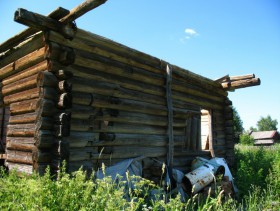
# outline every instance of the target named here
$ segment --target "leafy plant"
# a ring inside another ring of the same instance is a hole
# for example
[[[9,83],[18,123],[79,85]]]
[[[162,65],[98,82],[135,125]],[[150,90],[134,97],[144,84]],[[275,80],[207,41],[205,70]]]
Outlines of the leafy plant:
[[[242,134],[240,136],[240,144],[245,145],[254,145],[254,138],[248,134],[246,133]]]
[[[236,167],[234,171],[235,180],[240,193],[240,201],[224,196],[223,191],[217,192],[214,196],[210,194],[206,197],[200,194],[194,196],[181,201],[181,196],[178,194],[174,196],[164,194],[163,189],[150,181],[139,177],[135,177],[127,175],[127,181],[123,181],[119,178],[114,181],[109,175],[101,179],[95,179],[93,174],[90,178],[81,170],[68,175],[63,168],[55,180],[51,175],[49,170],[41,177],[36,174],[18,176],[16,172],[10,172],[8,175],[2,168],[0,171],[0,210],[108,210],[202,210],[276,210],[280,210],[280,145],[269,148],[261,148],[250,146],[239,145],[236,150]],[[128,185],[133,184],[133,189]]]

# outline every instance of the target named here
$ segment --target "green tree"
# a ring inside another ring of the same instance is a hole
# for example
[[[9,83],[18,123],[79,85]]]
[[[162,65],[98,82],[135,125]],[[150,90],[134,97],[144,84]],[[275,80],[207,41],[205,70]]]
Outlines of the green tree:
[[[253,127],[252,125],[249,130],[254,132],[258,131],[257,128]]]
[[[278,123],[276,119],[273,120],[269,114],[267,117],[261,117],[259,121],[257,123],[258,131],[262,131],[277,130],[277,127]]]
[[[233,124],[234,132],[237,133],[241,134],[243,131],[244,130],[243,125],[243,121],[242,121],[238,112],[236,108],[234,106],[233,109]]]
[[[242,121],[238,112],[236,108],[234,106],[233,108],[233,125],[234,135],[237,143],[238,141],[239,143],[239,138],[240,134],[242,134],[244,130],[243,125],[243,121]]]

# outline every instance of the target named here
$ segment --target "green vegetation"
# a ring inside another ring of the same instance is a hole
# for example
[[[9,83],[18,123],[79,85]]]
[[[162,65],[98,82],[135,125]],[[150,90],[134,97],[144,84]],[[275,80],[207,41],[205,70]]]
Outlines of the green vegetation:
[[[264,131],[277,130],[278,121],[275,119],[273,120],[269,114],[267,117],[261,117],[259,121],[257,123],[257,128],[251,127],[250,126],[250,130],[255,131]]]
[[[0,177],[0,210],[251,210],[280,210],[280,145],[269,148],[259,148],[251,146],[238,146],[236,150],[236,165],[233,171],[239,191],[239,199],[234,199],[224,196],[223,192],[218,193],[214,196],[205,197],[198,195],[181,202],[179,194],[172,197],[164,195],[162,189],[151,182],[144,179],[131,177],[127,175],[128,183],[121,181],[113,181],[111,177],[106,177],[102,180],[86,179],[86,174],[81,171],[76,172],[72,175],[66,174],[64,170],[61,171],[56,180],[50,177],[49,171],[42,178],[37,175],[19,177],[14,171],[8,174],[2,170]],[[129,184],[133,184],[135,189],[130,188]]]
[[[240,135],[240,144],[245,145],[254,145],[254,138],[248,134],[246,133],[244,133]]]
[[[240,142],[239,141],[239,137],[241,133],[242,134],[244,130],[243,125],[243,121],[242,121],[240,116],[236,108],[234,106],[233,108],[233,130],[235,135],[236,143]]]

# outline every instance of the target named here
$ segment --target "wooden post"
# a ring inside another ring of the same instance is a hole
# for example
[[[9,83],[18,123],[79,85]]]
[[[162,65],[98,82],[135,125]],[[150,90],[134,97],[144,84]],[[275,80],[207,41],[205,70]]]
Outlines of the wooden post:
[[[168,64],[167,63],[166,70],[166,96],[168,115],[168,149],[167,160],[167,164],[171,169],[173,165],[174,148],[174,144],[173,125],[173,112],[172,93],[171,89],[172,83],[172,67]]]

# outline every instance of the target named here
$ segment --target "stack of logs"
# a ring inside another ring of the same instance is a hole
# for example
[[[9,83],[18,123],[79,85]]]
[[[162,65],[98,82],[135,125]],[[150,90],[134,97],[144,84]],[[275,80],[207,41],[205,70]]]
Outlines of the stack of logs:
[[[62,159],[67,161],[69,171],[74,171],[82,166],[86,169],[96,169],[103,163],[108,166],[127,158],[142,156],[146,157],[143,161],[143,176],[152,179],[161,177],[161,163],[166,161],[169,140],[167,135],[168,117],[168,111],[166,103],[166,86],[165,82],[167,62],[158,59],[94,34],[78,29],[72,41],[55,32],[47,30],[42,33],[38,33],[19,45],[20,47],[0,61],[0,77],[2,81],[2,93],[5,106],[10,106],[11,114],[8,127],[7,150],[7,164],[11,169],[18,165],[18,170],[30,173],[34,170],[42,173],[48,164],[54,172],[60,169]],[[207,109],[210,129],[209,150],[217,156],[224,156],[231,148],[226,147],[230,144],[232,135],[231,126],[232,116],[223,118],[232,112],[226,92],[219,83],[172,65],[173,74],[172,79],[173,122],[174,144],[173,167],[186,172],[194,156],[210,157],[209,151],[203,151],[201,145],[201,109]]]
[[[74,170],[82,165],[91,168],[98,168],[102,162],[109,166],[124,159],[140,156],[155,158],[161,162],[154,162],[148,159],[144,160],[144,176],[149,177],[157,176],[154,174],[162,167],[158,164],[166,160],[168,140],[167,133],[167,112],[165,95],[165,70],[167,63],[88,32],[79,29],[71,42],[52,30],[45,34],[45,38],[48,42],[53,54],[58,54],[60,48],[71,48],[75,53],[74,63],[64,68],[65,71],[71,72],[73,76],[69,81],[72,85],[71,131],[68,140],[70,144],[69,153],[69,169]],[[217,83],[176,67],[172,66],[174,71],[172,84],[174,123],[174,167],[186,171],[188,165],[195,156],[210,156],[209,151],[201,151],[201,139],[200,132],[201,126],[200,111],[202,107],[208,110],[214,110],[217,114],[217,129],[213,126],[215,147],[220,155],[224,156],[226,151],[225,144],[224,122],[223,118],[225,101],[228,101],[227,94]],[[49,65],[49,70],[61,68],[59,63],[53,60]]]

